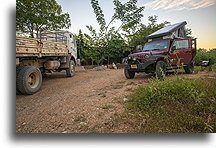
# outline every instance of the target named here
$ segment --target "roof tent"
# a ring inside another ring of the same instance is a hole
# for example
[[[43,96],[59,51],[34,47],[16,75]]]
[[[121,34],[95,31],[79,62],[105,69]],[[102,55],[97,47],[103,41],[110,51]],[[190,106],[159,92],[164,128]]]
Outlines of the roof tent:
[[[153,33],[148,36],[147,35],[147,39],[152,40],[159,39],[163,39],[172,38],[170,39],[177,38],[185,38],[186,36],[186,32],[185,25],[188,23],[185,21],[183,22],[178,23],[171,25],[169,25]]]

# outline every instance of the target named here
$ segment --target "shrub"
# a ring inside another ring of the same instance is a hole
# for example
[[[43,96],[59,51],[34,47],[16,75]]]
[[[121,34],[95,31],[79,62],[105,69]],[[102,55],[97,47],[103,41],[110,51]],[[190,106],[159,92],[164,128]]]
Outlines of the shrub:
[[[212,60],[213,65],[216,61],[216,49],[213,49],[209,51],[203,49],[199,49],[198,51],[197,49],[197,53],[195,59],[195,64],[196,66],[200,66],[202,63],[202,61],[208,61],[209,59],[213,59]]]
[[[127,103],[128,110],[134,114],[138,114],[142,116],[137,118],[141,120],[146,119],[147,122],[143,126],[139,127],[139,132],[215,132],[215,81],[209,78],[201,79],[193,80],[195,79],[179,78],[178,77],[171,80],[167,79],[163,81],[157,80],[158,79],[151,80],[150,85],[144,86],[140,85],[136,91],[128,98],[130,98],[128,104]]]
[[[212,71],[216,72],[216,63],[212,65]]]

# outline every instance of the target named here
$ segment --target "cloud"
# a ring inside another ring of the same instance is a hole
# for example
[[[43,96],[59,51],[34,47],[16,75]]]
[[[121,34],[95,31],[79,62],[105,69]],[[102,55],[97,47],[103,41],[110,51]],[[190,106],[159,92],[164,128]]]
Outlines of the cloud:
[[[169,10],[167,9],[178,10],[192,10],[201,8],[205,8],[207,7],[215,4],[215,0],[153,0],[151,1],[146,3],[143,5],[147,8],[150,8],[154,10],[162,9]]]

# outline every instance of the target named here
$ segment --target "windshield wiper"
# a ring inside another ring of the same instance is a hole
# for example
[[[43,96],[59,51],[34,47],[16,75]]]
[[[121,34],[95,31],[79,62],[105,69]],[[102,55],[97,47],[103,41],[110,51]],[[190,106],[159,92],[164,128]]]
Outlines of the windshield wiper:
[[[161,50],[159,49],[151,49],[149,50],[143,50],[146,51],[150,51],[157,50]]]
[[[150,51],[157,50],[161,50],[159,49],[153,49]]]

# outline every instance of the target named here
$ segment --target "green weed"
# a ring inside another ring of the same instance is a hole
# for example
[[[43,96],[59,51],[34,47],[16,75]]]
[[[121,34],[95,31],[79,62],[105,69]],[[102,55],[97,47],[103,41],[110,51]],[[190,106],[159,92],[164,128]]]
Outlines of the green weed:
[[[132,121],[137,121],[134,123],[135,132],[166,132],[170,133],[181,132],[187,133],[202,132],[216,132],[215,123],[215,79],[206,78],[202,80],[202,78],[194,80],[195,79],[179,78],[177,77],[173,79],[169,79],[165,78],[163,81],[156,79],[149,79],[150,85],[141,85],[136,89],[134,93],[129,96],[130,99],[126,105],[129,113],[134,115],[130,118],[137,118]],[[142,123],[144,119],[146,122]]]
[[[108,110],[115,107],[112,105],[105,105],[101,108],[105,110]]]

